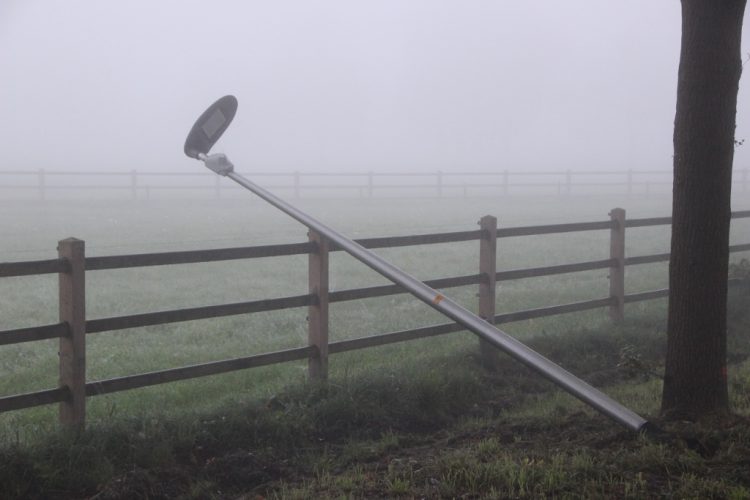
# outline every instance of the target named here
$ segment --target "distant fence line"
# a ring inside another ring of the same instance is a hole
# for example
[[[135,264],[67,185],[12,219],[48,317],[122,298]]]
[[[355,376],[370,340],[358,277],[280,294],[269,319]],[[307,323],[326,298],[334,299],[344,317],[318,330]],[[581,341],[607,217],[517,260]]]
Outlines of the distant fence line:
[[[575,170],[553,171],[523,171],[501,170],[493,172],[460,172],[443,171],[421,172],[379,172],[375,171],[348,173],[336,172],[244,172],[246,176],[262,180],[268,189],[284,191],[296,198],[317,196],[370,197],[426,196],[435,197],[462,197],[487,195],[548,194],[566,195],[599,193],[608,194],[646,195],[669,190],[672,184],[672,172],[665,170],[591,171]],[[239,187],[212,173],[203,171],[185,172],[119,171],[60,171],[40,169],[36,170],[0,170],[0,190],[12,193],[15,198],[33,198],[44,200],[53,192],[90,191],[121,192],[133,199],[150,198],[157,193],[198,190],[210,193],[217,198],[232,192],[242,191]],[[748,169],[734,170],[734,191],[748,192]]]
[[[311,234],[309,242],[263,246],[92,257],[85,257],[84,241],[71,238],[58,241],[58,259],[0,263],[0,278],[48,274],[59,274],[59,323],[0,331],[0,345],[59,338],[59,386],[51,389],[0,397],[0,412],[59,403],[59,418],[62,425],[80,428],[85,423],[86,398],[121,391],[307,358],[310,377],[323,379],[327,377],[328,355],[461,331],[463,327],[455,323],[447,323],[332,342],[328,341],[329,304],[405,293],[401,286],[389,285],[330,291],[328,284],[329,252],[340,249],[317,244],[321,235]],[[496,217],[486,216],[480,220],[479,229],[467,231],[361,239],[356,241],[368,249],[472,241],[479,242],[480,252],[477,274],[426,280],[428,285],[438,289],[465,286],[478,286],[478,315],[495,324],[499,324],[607,307],[611,319],[618,321],[624,317],[625,304],[667,297],[670,290],[664,289],[625,293],[625,266],[665,262],[671,257],[668,253],[634,256],[625,256],[625,229],[672,224],[670,217],[626,219],[625,210],[616,208],[602,221],[520,227],[498,228]],[[85,273],[106,270],[268,257],[279,257],[308,254],[308,294],[251,301],[92,319],[86,317]],[[300,307],[308,307],[308,344],[296,348],[95,381],[86,380],[86,335],[101,332]],[[497,239],[502,238],[599,230],[610,231],[608,259],[502,271],[497,271]],[[596,270],[608,269],[609,294],[605,297],[571,303],[497,314],[495,296],[497,285],[503,281]],[[730,252],[750,251],[750,243],[731,245]],[[483,359],[491,359],[488,344],[480,342]],[[750,211],[732,212],[732,218],[750,218]]]

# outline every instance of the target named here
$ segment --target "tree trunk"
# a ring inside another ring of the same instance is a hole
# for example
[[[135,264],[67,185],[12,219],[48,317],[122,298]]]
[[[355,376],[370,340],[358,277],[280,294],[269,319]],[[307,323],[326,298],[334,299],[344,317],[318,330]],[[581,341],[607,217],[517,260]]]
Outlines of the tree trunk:
[[[737,94],[742,65],[740,51],[742,24],[746,0],[682,0],[682,35],[674,135],[673,219],[669,276],[670,287],[666,363],[661,413],[666,417],[694,419],[729,411],[726,372],[726,314],[731,185]]]

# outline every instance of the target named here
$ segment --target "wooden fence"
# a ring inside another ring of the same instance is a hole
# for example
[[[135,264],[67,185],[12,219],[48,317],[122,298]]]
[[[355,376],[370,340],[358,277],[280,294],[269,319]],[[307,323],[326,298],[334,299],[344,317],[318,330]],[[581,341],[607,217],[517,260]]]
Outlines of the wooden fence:
[[[541,171],[450,172],[446,171],[418,172],[357,172],[353,173],[329,172],[246,172],[246,176],[263,180],[265,188],[284,192],[298,198],[318,195],[371,197],[376,196],[415,196],[448,197],[486,195],[533,194],[543,195],[556,194],[563,195],[597,193],[611,193],[638,195],[669,191],[672,184],[672,171],[663,170],[630,170],[615,171],[585,171],[581,170]],[[220,176],[199,170],[192,172],[112,171],[58,171],[40,169],[36,170],[0,170],[0,189],[17,197],[45,200],[51,193],[68,192],[120,192],[133,199],[150,198],[156,193],[187,191],[205,191],[217,197],[242,189],[235,185],[222,181]],[[748,189],[748,169],[734,169],[734,191],[745,193]]]
[[[0,263],[0,277],[59,274],[59,323],[0,331],[0,345],[59,338],[59,385],[55,388],[28,393],[0,397],[0,412],[59,403],[59,418],[62,425],[80,428],[85,424],[86,397],[296,360],[308,359],[310,378],[325,379],[327,375],[328,355],[455,332],[463,329],[455,323],[446,323],[328,343],[328,316],[330,303],[405,293],[398,285],[388,285],[333,291],[328,290],[328,253],[337,250],[316,234],[311,234],[309,242],[264,246],[94,257],[85,257],[84,241],[71,238],[59,242],[57,259],[22,262]],[[467,241],[478,241],[480,248],[479,273],[425,281],[433,288],[444,288],[479,285],[479,314],[488,321],[498,324],[606,307],[612,320],[623,319],[625,304],[669,296],[667,289],[625,294],[625,266],[669,261],[669,254],[625,256],[625,229],[671,224],[671,217],[626,219],[624,209],[611,210],[609,220],[589,222],[521,227],[498,228],[495,217],[483,216],[478,230],[356,240],[366,248],[385,248]],[[309,294],[278,298],[114,317],[88,319],[85,312],[85,274],[105,270],[309,254]],[[86,335],[130,328],[299,307],[308,307],[308,345],[291,349],[95,381],[86,381]],[[501,238],[601,230],[610,231],[610,255],[609,259],[503,271],[496,271],[496,239]],[[498,282],[584,271],[609,269],[609,296],[596,299],[499,314],[495,313],[495,290]],[[491,360],[496,353],[489,345],[480,342],[483,360]],[[730,246],[732,252],[750,250],[748,243]],[[750,211],[733,212],[732,218],[749,218]]]

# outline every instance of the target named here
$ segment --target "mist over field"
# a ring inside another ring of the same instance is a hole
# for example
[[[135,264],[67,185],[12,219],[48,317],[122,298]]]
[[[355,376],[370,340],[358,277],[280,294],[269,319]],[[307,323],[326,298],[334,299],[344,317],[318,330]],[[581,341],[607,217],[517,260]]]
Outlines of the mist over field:
[[[5,0],[0,7],[0,63],[4,76],[0,92],[0,142],[3,151],[0,170],[118,170],[194,172],[203,167],[181,154],[185,134],[198,114],[219,96],[236,94],[241,105],[235,123],[216,148],[229,154],[239,168],[250,171],[373,171],[624,170],[670,170],[680,27],[679,1],[600,2],[592,0],[525,2],[479,1],[468,4],[444,1],[378,2],[234,2],[162,1],[102,2],[83,0],[60,2]],[[738,139],[748,135],[744,120],[750,104],[742,83],[738,113]],[[736,168],[747,168],[747,147],[737,149]]]
[[[19,262],[57,258],[57,241],[70,236],[86,241],[86,257],[297,243],[307,241],[307,228],[182,153],[186,134],[203,109],[226,93],[239,98],[237,117],[212,151],[226,153],[242,173],[352,238],[473,231],[483,215],[496,216],[499,228],[608,220],[613,207],[625,208],[629,219],[670,215],[672,135],[680,32],[679,2],[606,2],[587,0],[529,3],[481,1],[464,4],[444,1],[382,2],[215,2],[179,1],[110,3],[82,0],[51,2],[10,0],[0,4],[0,64],[5,78],[0,88],[0,228],[0,262]],[[306,256],[87,273],[87,314],[93,318],[307,293]],[[510,270],[609,258],[608,229],[585,234],[542,235],[501,241],[497,269]],[[1,279],[3,330],[57,322],[55,275]],[[467,242],[451,245],[378,249],[380,255],[422,280],[477,273],[478,244]],[[497,303],[508,310],[606,295],[606,269],[503,288]],[[387,280],[340,252],[331,261],[331,290],[381,285]],[[364,319],[381,328],[377,312],[395,306],[387,301],[353,305],[333,330],[342,337],[362,334]],[[627,231],[627,256],[668,252],[669,226]],[[291,345],[302,339],[305,322],[300,310],[253,327]],[[733,209],[749,208],[748,146],[736,149]],[[629,273],[631,292],[666,286],[665,264]],[[391,327],[406,328],[441,318],[416,314],[407,306]],[[750,226],[741,218],[732,225],[732,243],[750,242]],[[749,102],[741,89],[736,138],[742,139]],[[464,287],[454,292],[458,299],[473,304],[476,290]],[[218,321],[211,327],[236,332],[238,325]],[[290,327],[280,339],[271,335],[287,322]]]
[[[208,245],[242,243],[247,239],[199,238],[184,205],[198,203],[206,220],[229,218],[225,205],[207,202],[213,198],[253,198],[226,179],[218,179],[182,151],[186,133],[205,107],[223,94],[235,94],[240,102],[237,118],[213,150],[227,153],[238,169],[286,198],[347,199],[336,209],[322,208],[319,217],[358,212],[347,207],[368,206],[372,212],[353,225],[357,234],[388,234],[390,228],[378,212],[394,198],[415,200],[397,203],[405,219],[423,217],[425,230],[455,230],[453,203],[462,198],[484,197],[482,214],[493,213],[506,225],[553,222],[576,210],[567,210],[565,195],[600,193],[602,208],[621,204],[632,213],[667,215],[680,26],[679,2],[636,1],[605,4],[591,0],[525,3],[480,1],[466,5],[442,1],[386,2],[217,2],[177,1],[116,3],[75,0],[63,3],[9,0],[0,4],[0,63],[5,77],[0,89],[0,195],[7,206],[3,214],[6,260],[41,254],[62,236],[75,235],[107,247],[115,238],[123,251],[141,240],[143,250],[192,244],[197,238]],[[735,208],[744,208],[747,188],[748,146],[739,146],[735,157]],[[239,219],[247,234],[262,234],[256,215],[262,209],[257,204]],[[741,83],[737,137],[744,138],[748,101]],[[161,235],[148,235],[139,219],[163,220]],[[500,202],[504,194],[541,196],[538,200]],[[423,197],[453,197],[452,203],[432,203],[426,215]],[[121,210],[117,204],[132,201],[153,201],[137,210]],[[567,172],[612,171],[611,175],[565,177]],[[59,175],[67,171],[117,174],[97,177]],[[277,213],[264,219],[283,226],[286,217]],[[209,231],[234,234],[232,228],[213,225]],[[89,207],[82,218],[68,203]],[[655,199],[663,202],[655,213],[645,213]],[[319,172],[339,173],[349,177],[314,177]],[[606,217],[606,209],[597,208],[590,218]],[[494,176],[460,176],[468,172],[490,173]],[[531,211],[518,208],[520,202],[536,205]],[[424,176],[386,176],[414,172]]]
[[[610,208],[623,206],[631,217],[669,215],[673,124],[680,30],[679,2],[602,3],[591,0],[528,3],[480,1],[465,5],[446,1],[382,2],[217,2],[177,1],[116,3],[75,0],[63,3],[11,0],[0,4],[0,64],[6,76],[0,88],[0,187],[3,261],[52,257],[58,239],[70,236],[86,239],[88,255],[99,255],[304,241],[306,229],[183,154],[184,137],[197,116],[218,97],[230,93],[239,98],[239,114],[213,151],[228,153],[238,170],[349,235],[359,237],[474,229],[479,216],[497,215],[501,227],[605,219]],[[734,209],[748,207],[747,145],[736,148]],[[737,135],[742,140],[749,101],[741,87]]]

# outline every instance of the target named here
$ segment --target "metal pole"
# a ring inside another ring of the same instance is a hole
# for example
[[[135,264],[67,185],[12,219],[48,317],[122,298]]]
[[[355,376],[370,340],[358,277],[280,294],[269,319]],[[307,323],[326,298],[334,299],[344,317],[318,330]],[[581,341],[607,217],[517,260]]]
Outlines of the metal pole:
[[[603,414],[634,431],[647,430],[649,422],[595,388],[497,328],[444,295],[389,263],[377,255],[239,174],[235,173],[231,164],[224,155],[215,155],[207,156],[202,153],[199,157],[212,170],[221,175],[225,175],[309,228],[326,237],[335,245],[377,272],[405,289],[417,298],[492,344]]]

